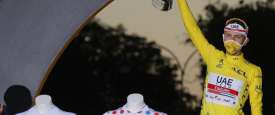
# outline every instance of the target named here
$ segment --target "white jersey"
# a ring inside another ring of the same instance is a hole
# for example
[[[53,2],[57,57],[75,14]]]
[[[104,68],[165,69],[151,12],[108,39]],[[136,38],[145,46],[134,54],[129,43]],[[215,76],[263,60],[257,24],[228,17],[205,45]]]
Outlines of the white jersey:
[[[42,112],[44,113],[39,112],[35,107],[32,107],[32,108],[24,112],[16,114],[17,115],[77,115],[75,113],[67,112],[63,111],[56,107],[54,107],[48,111],[46,112]]]
[[[125,107],[125,104],[124,106],[119,108],[115,110],[109,111],[103,114],[104,115],[168,115],[165,113],[156,111],[148,107],[147,105],[143,107],[140,111],[136,112],[132,112]]]

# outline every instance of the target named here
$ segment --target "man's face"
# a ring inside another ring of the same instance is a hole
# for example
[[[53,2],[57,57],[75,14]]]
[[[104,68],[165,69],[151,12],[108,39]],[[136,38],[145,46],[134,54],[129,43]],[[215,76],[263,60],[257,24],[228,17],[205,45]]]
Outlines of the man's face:
[[[237,55],[241,54],[241,52],[242,46],[243,46],[247,43],[246,39],[247,39],[246,35],[236,32],[232,31],[226,31],[225,29],[223,36],[223,40],[225,48],[227,53],[231,55]]]
[[[232,40],[242,45],[244,44],[246,37],[245,35],[235,32],[231,31],[224,31],[224,39],[223,40],[224,42],[228,40]]]

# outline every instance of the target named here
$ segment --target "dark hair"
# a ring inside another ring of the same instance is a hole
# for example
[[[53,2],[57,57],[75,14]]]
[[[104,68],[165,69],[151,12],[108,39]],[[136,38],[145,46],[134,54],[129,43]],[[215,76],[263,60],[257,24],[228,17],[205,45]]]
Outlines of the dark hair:
[[[14,114],[26,111],[27,110],[31,107],[32,103],[32,98],[31,93],[28,88],[25,87],[20,85],[12,85],[14,86],[10,86],[6,91],[4,95],[4,100],[6,104],[6,106],[8,110],[9,114],[13,115]]]

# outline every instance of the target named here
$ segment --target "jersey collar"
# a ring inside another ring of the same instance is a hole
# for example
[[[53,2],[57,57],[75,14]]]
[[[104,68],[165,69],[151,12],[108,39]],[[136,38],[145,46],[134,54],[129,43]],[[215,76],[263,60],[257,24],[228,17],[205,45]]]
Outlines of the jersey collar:
[[[226,54],[226,59],[231,62],[240,62],[245,60],[243,54],[244,53],[239,54],[241,55],[235,56],[228,54]]]

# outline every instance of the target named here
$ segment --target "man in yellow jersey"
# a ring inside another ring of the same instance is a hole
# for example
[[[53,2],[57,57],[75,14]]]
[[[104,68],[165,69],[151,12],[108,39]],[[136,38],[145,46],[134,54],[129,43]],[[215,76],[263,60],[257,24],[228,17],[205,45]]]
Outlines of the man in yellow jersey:
[[[247,61],[243,56],[241,49],[248,43],[249,39],[247,36],[248,32],[248,27],[244,21],[240,19],[236,18],[229,19],[225,24],[224,32],[220,39],[216,40],[223,40],[226,51],[225,53],[217,49],[209,43],[202,33],[195,20],[187,4],[186,0],[177,0],[185,27],[192,41],[202,57],[207,66],[207,74],[205,82],[203,95],[201,115],[244,115],[242,109],[249,96],[250,102],[252,115],[262,115],[262,73],[260,67],[257,66]]]

